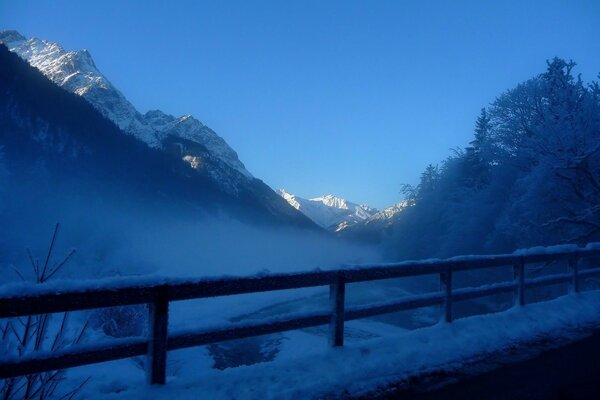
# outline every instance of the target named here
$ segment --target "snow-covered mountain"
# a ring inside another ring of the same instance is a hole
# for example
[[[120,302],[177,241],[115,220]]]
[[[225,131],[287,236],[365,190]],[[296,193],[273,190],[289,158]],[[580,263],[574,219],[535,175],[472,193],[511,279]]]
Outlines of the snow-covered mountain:
[[[379,242],[384,231],[390,228],[401,212],[409,206],[406,202],[400,202],[380,211],[365,205],[360,205],[332,195],[327,195],[310,199],[306,199],[287,192],[282,188],[276,192],[282,197],[293,207],[301,212],[318,225],[345,238],[366,242]]]
[[[400,216],[409,206],[407,202],[405,201],[393,205],[375,213],[366,219],[353,223],[345,223],[338,225],[335,231],[342,237],[363,242],[379,243],[384,235],[392,229],[394,224]]]
[[[141,114],[125,97],[97,68],[88,50],[68,51],[58,44],[36,38],[27,38],[15,31],[1,31],[0,42],[38,69],[52,81],[67,90],[83,97],[87,100],[106,117],[111,120],[127,133],[135,136],[152,147],[162,147],[167,137],[171,135],[201,144],[213,155],[248,178],[253,178],[238,157],[237,153],[219,136],[212,130],[190,115],[177,117],[155,110]]]
[[[320,226],[333,231],[339,231],[338,227],[342,225],[351,225],[366,220],[376,214],[377,210],[366,205],[361,205],[350,202],[345,199],[337,197],[333,195],[327,195],[310,199],[306,199],[289,193],[280,188],[277,192],[293,207],[300,211]]]
[[[382,210],[377,212],[365,220],[364,223],[367,224],[372,223],[376,221],[388,221],[392,219],[407,208],[409,204],[405,201],[401,202],[393,205]]]
[[[258,223],[290,224],[315,229],[316,225],[305,216],[293,208],[261,180],[253,177],[246,169],[235,152],[214,132],[189,115],[178,118],[159,111],[152,111],[142,114],[99,72],[87,51],[65,51],[60,45],[36,38],[27,39],[15,31],[0,31],[0,51],[17,56],[22,66],[4,53],[5,64],[0,66],[8,85],[14,85],[15,93],[23,97],[23,109],[32,109],[25,114],[11,105],[11,98],[4,96],[6,110],[12,110],[4,116],[7,124],[15,124],[22,136],[17,138],[14,132],[0,131],[1,145],[15,157],[25,155],[17,140],[34,140],[27,145],[35,148],[36,161],[42,163],[64,151],[67,142],[72,143],[77,160],[71,160],[75,173],[86,164],[84,158],[90,155],[90,149],[99,146],[121,156],[124,151],[132,151],[131,157],[138,157],[127,162],[107,161],[123,168],[119,173],[125,186],[142,184],[148,192],[206,210],[210,208],[212,213],[224,212],[234,217]],[[43,123],[53,126],[51,121],[71,118],[70,123],[78,122],[63,132],[59,130],[44,133]],[[57,98],[53,109],[43,91],[47,91]],[[88,109],[68,97],[74,95],[83,100]],[[44,108],[36,104],[27,94],[37,95]],[[57,86],[65,90],[56,89],[67,96],[60,96],[49,88]],[[22,74],[22,82],[12,82],[17,74]],[[149,178],[149,174],[160,175],[164,180]],[[113,131],[118,132],[126,141],[114,136]],[[59,102],[70,103],[71,109]],[[129,163],[137,163],[133,171]],[[84,116],[96,122],[91,124]],[[96,136],[90,136],[91,132],[97,132]]]

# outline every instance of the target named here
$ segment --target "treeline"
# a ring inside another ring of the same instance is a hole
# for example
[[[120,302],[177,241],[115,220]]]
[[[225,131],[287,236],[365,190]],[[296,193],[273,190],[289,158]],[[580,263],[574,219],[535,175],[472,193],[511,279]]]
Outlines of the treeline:
[[[458,149],[439,165],[429,165],[422,174],[418,186],[405,185],[401,190],[411,207],[401,214],[390,233],[384,240],[389,255],[395,258],[443,257],[459,254],[511,251],[515,248],[563,243],[583,243],[600,240],[600,87],[597,82],[586,84],[573,73],[575,63],[556,58],[548,62],[545,72],[500,95],[489,107],[482,109],[476,121],[473,139],[465,149]]]

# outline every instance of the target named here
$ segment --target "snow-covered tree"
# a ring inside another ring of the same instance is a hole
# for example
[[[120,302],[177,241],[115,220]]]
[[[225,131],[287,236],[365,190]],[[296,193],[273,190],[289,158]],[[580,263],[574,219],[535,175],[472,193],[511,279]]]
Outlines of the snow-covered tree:
[[[510,251],[516,247],[571,242],[585,242],[600,239],[600,86],[594,82],[588,85],[573,74],[576,63],[555,58],[547,62],[546,71],[503,93],[487,108],[482,110],[476,121],[473,139],[464,150],[457,150],[437,168],[430,165],[422,174],[420,183],[411,193],[415,194],[414,206],[407,210],[395,225],[390,241],[394,255],[408,258],[455,255],[460,253]]]
[[[438,183],[440,178],[440,174],[439,169],[437,165],[429,164],[425,169],[420,178],[420,182],[418,186],[418,197],[423,198],[434,192]]]

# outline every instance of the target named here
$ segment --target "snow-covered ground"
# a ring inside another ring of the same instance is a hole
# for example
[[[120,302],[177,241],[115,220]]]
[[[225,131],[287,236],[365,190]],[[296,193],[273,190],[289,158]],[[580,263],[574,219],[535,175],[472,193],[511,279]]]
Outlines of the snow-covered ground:
[[[147,385],[142,369],[130,359],[78,368],[69,371],[69,377],[75,381],[88,376],[93,377],[82,392],[82,397],[92,399],[190,399],[195,398],[220,399],[305,399],[339,395],[346,391],[355,394],[366,393],[380,386],[399,381],[409,376],[446,368],[458,368],[465,363],[506,347],[543,337],[569,337],[575,331],[600,325],[600,291],[564,296],[550,301],[528,305],[493,314],[468,317],[450,323],[440,323],[413,331],[370,320],[348,322],[346,346],[342,348],[328,348],[325,328],[288,332],[278,337],[281,346],[273,361],[222,370],[212,369],[213,360],[206,347],[169,352],[168,382],[164,387]]]

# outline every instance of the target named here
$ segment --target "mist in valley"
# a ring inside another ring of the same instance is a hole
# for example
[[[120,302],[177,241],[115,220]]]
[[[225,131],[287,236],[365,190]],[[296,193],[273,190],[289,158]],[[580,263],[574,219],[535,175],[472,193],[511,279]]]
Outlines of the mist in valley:
[[[26,249],[41,257],[45,256],[55,223],[60,223],[60,232],[56,247],[56,254],[64,253],[73,248],[77,251],[70,263],[56,278],[80,279],[134,275],[154,275],[178,278],[189,277],[213,277],[227,275],[248,275],[270,272],[285,272],[335,268],[345,264],[380,263],[381,257],[376,247],[347,242],[335,237],[331,233],[318,229],[302,229],[286,226],[254,225],[234,219],[224,213],[213,215],[184,211],[179,208],[166,205],[152,206],[135,194],[105,193],[101,191],[90,197],[82,187],[62,187],[60,192],[37,182],[22,182],[11,180],[9,175],[3,190],[0,217],[4,225],[12,228],[0,238],[4,282],[19,278],[10,269],[16,268],[25,275],[31,271]]]

